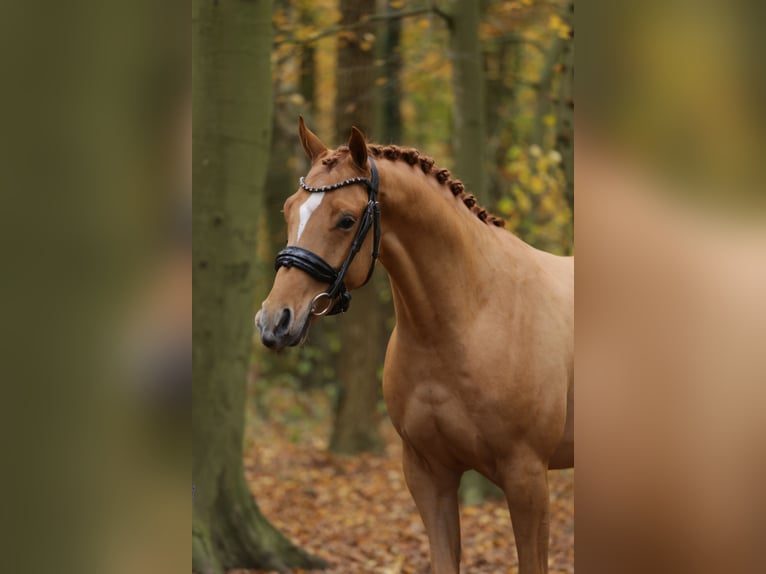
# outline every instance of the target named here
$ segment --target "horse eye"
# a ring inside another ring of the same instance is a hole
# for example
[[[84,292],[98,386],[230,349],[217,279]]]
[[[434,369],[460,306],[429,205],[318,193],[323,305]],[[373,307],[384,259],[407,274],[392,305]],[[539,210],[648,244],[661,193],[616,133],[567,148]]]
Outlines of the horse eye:
[[[345,216],[338,222],[337,227],[344,230],[349,230],[355,225],[356,221],[352,216]]]

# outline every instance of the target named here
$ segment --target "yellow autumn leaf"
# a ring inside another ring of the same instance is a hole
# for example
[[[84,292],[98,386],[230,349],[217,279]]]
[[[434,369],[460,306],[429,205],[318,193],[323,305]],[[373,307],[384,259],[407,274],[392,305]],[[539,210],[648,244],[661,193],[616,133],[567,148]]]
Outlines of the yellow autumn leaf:
[[[289,102],[294,105],[299,106],[305,103],[305,99],[302,94],[298,93],[294,93],[289,96]]]
[[[540,41],[542,38],[541,34],[538,30],[534,29],[528,29],[523,32],[522,38],[527,41],[534,42]]]
[[[513,203],[511,198],[506,196],[506,197],[501,198],[497,205],[497,208],[500,214],[505,215],[510,215],[513,211]]]
[[[561,211],[557,211],[552,221],[558,226],[562,227],[570,222],[571,217],[569,212],[564,210],[559,210]]]
[[[308,40],[310,38],[316,33],[313,27],[309,26],[299,26],[295,32],[295,36],[297,40],[302,41]]]
[[[288,18],[284,10],[278,7],[274,12],[272,20],[275,25],[275,27],[279,28],[285,26],[288,22]]]
[[[545,187],[543,182],[541,178],[535,175],[531,177],[529,188],[536,194],[541,194]]]
[[[550,195],[546,195],[540,202],[539,206],[540,212],[546,215],[549,215],[553,213],[555,209],[555,203],[553,197]]]
[[[529,198],[522,190],[515,186],[514,191],[514,195],[516,199],[516,205],[519,211],[523,213],[528,213],[532,206],[531,200]]]

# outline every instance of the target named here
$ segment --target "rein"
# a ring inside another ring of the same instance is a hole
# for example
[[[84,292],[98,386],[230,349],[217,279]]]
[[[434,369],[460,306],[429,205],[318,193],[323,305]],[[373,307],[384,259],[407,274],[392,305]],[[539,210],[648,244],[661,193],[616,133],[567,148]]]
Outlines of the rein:
[[[380,234],[380,213],[378,199],[379,178],[377,168],[373,159],[368,157],[371,172],[370,179],[364,177],[350,178],[334,184],[318,187],[309,186],[302,176],[299,181],[300,187],[310,193],[322,193],[334,191],[343,187],[359,184],[364,185],[368,192],[368,202],[350,248],[348,256],[337,271],[320,256],[304,248],[296,246],[288,246],[277,254],[275,262],[275,271],[281,267],[301,269],[315,279],[330,286],[327,291],[318,294],[313,298],[310,313],[315,316],[330,315],[346,312],[350,306],[351,295],[344,282],[345,276],[354,258],[359,251],[371,227],[373,228],[373,243],[371,263],[366,279],[362,285],[366,284],[371,278],[379,252]],[[318,303],[326,298],[326,305],[319,307]]]

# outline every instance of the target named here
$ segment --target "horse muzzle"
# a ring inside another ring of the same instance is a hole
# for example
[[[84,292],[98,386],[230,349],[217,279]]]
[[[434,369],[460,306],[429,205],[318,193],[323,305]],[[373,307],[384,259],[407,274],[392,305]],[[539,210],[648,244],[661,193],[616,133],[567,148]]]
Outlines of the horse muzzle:
[[[285,307],[272,311],[263,307],[255,316],[255,324],[259,331],[262,343],[269,349],[277,351],[289,346],[296,346],[302,343],[306,338],[310,322],[308,313],[304,313],[302,318],[296,319],[294,311],[289,307]]]

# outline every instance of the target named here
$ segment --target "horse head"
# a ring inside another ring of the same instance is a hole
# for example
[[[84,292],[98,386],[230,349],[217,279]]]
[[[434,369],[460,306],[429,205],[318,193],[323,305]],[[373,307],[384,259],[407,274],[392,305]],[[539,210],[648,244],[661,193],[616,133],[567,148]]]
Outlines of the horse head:
[[[283,211],[287,227],[287,247],[278,254],[276,262],[277,273],[271,290],[255,319],[263,344],[274,350],[301,344],[305,340],[311,323],[322,315],[346,311],[350,300],[349,291],[362,285],[369,279],[377,254],[379,235],[377,193],[377,172],[372,159],[368,160],[367,142],[358,128],[352,127],[348,145],[330,151],[316,135],[309,130],[301,117],[299,121],[300,140],[311,164],[308,174],[301,180],[299,189],[286,200]]]

